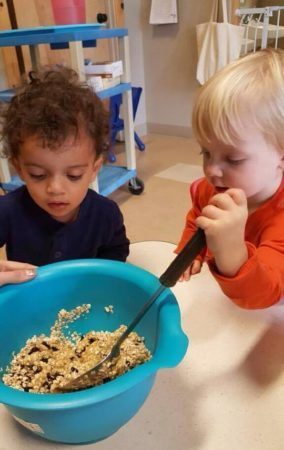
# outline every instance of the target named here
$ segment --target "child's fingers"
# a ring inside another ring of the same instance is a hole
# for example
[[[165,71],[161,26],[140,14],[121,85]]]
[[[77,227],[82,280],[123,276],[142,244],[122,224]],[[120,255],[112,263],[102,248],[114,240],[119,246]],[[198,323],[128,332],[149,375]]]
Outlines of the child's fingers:
[[[197,227],[203,229],[205,231],[212,225],[212,221],[211,219],[204,216],[200,216],[196,219],[195,223]]]
[[[202,211],[202,216],[206,217],[210,219],[215,220],[219,218],[222,213],[221,208],[220,208],[216,205],[210,204],[209,206],[209,204],[203,208]]]
[[[186,269],[179,279],[180,282],[184,281],[188,281],[190,279],[191,271],[191,267],[190,267]]]
[[[244,191],[240,190],[242,189],[237,189],[233,188],[232,189],[228,189],[226,192],[214,195],[210,200],[208,206],[213,205],[220,209],[225,210],[229,210],[237,205],[240,206],[244,205],[248,202],[247,201]]]
[[[15,270],[3,272],[0,272],[0,286],[4,285],[5,284],[15,284],[30,280],[35,277],[36,273],[37,272],[33,269],[27,269],[23,270]]]
[[[228,189],[226,192],[226,194],[228,194],[238,206],[246,205],[247,203],[247,199],[245,194],[243,190],[239,189],[237,189],[231,188],[233,189]]]
[[[191,274],[194,275],[200,273],[202,264],[200,260],[194,260],[192,265],[191,268]]]
[[[201,270],[202,263],[198,260],[194,260],[191,266],[184,271],[179,280],[180,281],[189,281],[191,275],[194,275],[200,272]]]

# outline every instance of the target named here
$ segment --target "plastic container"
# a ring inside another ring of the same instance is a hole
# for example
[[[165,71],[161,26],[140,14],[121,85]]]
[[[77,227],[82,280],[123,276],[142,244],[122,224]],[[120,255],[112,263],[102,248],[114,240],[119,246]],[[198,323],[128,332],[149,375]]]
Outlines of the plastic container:
[[[17,421],[39,436],[58,442],[82,444],[101,440],[108,437],[129,421],[138,411],[150,393],[157,371],[162,368],[176,366],[184,357],[189,341],[181,329],[179,307],[173,294],[168,288],[160,296],[137,327],[137,332],[145,337],[145,341],[153,356],[150,361],[107,383],[90,389],[64,394],[40,394],[24,392],[6,386],[0,380],[0,402],[4,404]],[[35,334],[48,333],[60,308],[71,309],[83,303],[92,303],[91,312],[71,325],[69,329],[84,333],[90,330],[114,330],[121,324],[128,324],[160,284],[158,279],[146,271],[130,264],[104,260],[80,260],[56,263],[40,268],[35,280],[19,285],[1,287],[0,306],[1,325],[0,330],[0,366],[5,368],[10,361],[12,351],[19,351],[29,337]],[[114,314],[108,314],[103,307],[110,304],[114,306]]]
[[[86,22],[85,0],[51,0],[52,8],[54,17],[54,21],[56,25],[72,24],[82,24]]]

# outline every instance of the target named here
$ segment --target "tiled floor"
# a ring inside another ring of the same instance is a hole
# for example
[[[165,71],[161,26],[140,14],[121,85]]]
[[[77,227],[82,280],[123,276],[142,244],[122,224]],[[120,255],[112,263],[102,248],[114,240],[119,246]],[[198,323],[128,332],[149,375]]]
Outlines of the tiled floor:
[[[170,180],[183,182],[189,184],[198,178],[202,176],[203,172],[200,165],[193,165],[181,163],[178,163],[173,166],[171,166],[167,169],[163,171],[156,174],[155,176],[166,179]]]
[[[149,135],[143,138],[147,148],[144,152],[136,151],[137,159],[137,174],[145,183],[144,193],[139,196],[132,196],[125,185],[110,195],[119,205],[124,215],[127,232],[131,242],[146,240],[161,240],[177,243],[183,227],[185,215],[190,205],[190,201],[188,193],[188,188],[191,181],[202,176],[201,159],[198,146],[193,139],[156,135]],[[118,163],[123,164],[124,154],[119,152]]]
[[[125,185],[113,193],[110,197],[118,203],[124,216],[128,236],[131,242],[136,242],[146,240],[158,240],[177,243],[183,227],[185,215],[190,205],[188,191],[189,183],[202,175],[201,165],[201,158],[198,145],[191,139],[159,135],[149,135],[142,138],[146,146],[146,150],[142,152],[136,149],[137,161],[137,175],[145,182],[145,190],[139,197],[131,194]],[[122,143],[117,148],[117,163],[124,165],[125,156]],[[0,248],[0,260],[4,255],[4,251]]]

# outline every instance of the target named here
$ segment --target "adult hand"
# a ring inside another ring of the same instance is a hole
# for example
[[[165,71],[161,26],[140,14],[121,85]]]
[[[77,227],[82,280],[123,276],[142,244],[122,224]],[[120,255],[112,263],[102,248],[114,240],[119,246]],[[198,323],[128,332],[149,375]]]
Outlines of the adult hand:
[[[22,263],[13,261],[0,260],[0,286],[11,283],[14,284],[24,282],[30,280],[36,276],[36,266],[31,265],[26,263]]]
[[[248,257],[247,248],[245,242],[245,228],[248,215],[247,200],[244,192],[239,189],[228,189],[226,192],[218,194],[212,197],[208,205],[204,207],[200,215],[196,220],[196,225],[205,231],[207,244],[208,247],[214,257],[216,265],[220,273],[226,276],[234,276],[245,262]]]

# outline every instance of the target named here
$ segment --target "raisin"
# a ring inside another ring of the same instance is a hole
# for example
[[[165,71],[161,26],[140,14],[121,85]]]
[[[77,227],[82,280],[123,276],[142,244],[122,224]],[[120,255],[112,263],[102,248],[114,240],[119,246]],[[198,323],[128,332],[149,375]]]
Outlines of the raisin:
[[[46,376],[46,377],[48,381],[52,381],[57,377],[55,375],[48,372]]]
[[[50,345],[45,341],[43,341],[42,344],[43,345],[47,348],[50,349]]]
[[[104,384],[112,380],[111,379],[110,377],[105,377],[103,380],[103,382]]]
[[[38,347],[34,346],[35,347],[32,347],[28,354],[30,355],[31,354],[39,351],[40,349]]]

